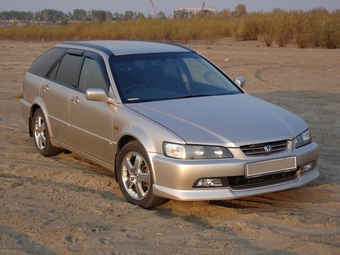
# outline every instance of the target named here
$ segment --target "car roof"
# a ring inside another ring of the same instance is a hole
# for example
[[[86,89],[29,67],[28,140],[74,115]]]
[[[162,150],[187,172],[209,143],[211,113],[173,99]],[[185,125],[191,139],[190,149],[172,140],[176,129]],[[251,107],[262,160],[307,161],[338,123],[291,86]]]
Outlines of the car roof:
[[[163,42],[155,41],[127,40],[93,40],[89,41],[65,41],[55,47],[67,47],[72,46],[72,48],[78,48],[87,47],[99,50],[104,52],[109,55],[116,55],[114,56],[123,55],[139,54],[148,53],[161,53],[184,52],[194,52],[193,50],[184,46],[172,43]]]

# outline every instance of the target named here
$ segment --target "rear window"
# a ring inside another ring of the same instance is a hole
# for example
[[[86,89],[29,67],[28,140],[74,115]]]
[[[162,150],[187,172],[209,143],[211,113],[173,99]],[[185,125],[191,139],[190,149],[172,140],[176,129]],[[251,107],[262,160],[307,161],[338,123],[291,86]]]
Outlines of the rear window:
[[[31,66],[28,71],[32,73],[41,77],[45,77],[53,65],[58,59],[66,50],[67,49],[61,48],[53,48],[48,51],[35,60]]]

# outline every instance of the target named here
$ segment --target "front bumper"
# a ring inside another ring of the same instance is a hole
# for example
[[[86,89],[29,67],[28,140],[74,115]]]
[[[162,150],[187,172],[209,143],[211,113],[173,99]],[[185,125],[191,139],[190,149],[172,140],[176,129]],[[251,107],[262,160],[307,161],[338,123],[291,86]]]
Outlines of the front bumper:
[[[315,142],[290,152],[282,153],[271,156],[259,157],[250,157],[215,160],[180,160],[168,158],[162,155],[149,153],[154,171],[154,182],[153,191],[156,196],[164,197],[169,199],[193,201],[196,200],[225,200],[285,190],[302,186],[316,179],[320,174],[316,166],[318,162],[318,146]],[[230,187],[195,188],[194,185],[200,178],[209,178],[239,176],[245,176],[245,164],[256,161],[287,157],[296,156],[298,169],[305,164],[314,161],[315,167],[307,172],[301,174],[300,170],[292,177],[273,182],[259,183],[255,186],[234,189]]]
[[[226,200],[239,198],[249,196],[257,195],[285,190],[295,188],[306,185],[306,184],[314,180],[319,177],[319,172],[317,168],[314,169],[304,174],[299,176],[294,180],[287,182],[279,183],[281,184],[268,185],[261,187],[253,188],[242,190],[234,190],[228,187],[224,188],[199,188],[188,190],[182,190],[174,189],[154,184],[154,193],[156,196],[165,197],[169,199],[177,200],[190,201],[213,200]]]

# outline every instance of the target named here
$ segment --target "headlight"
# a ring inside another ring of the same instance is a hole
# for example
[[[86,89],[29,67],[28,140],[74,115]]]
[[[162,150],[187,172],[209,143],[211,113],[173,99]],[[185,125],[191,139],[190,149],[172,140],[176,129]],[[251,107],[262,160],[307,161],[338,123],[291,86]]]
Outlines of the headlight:
[[[302,133],[295,138],[294,140],[295,148],[298,148],[308,144],[312,142],[312,138],[311,133],[309,129],[308,129]]]
[[[164,142],[163,147],[164,155],[169,157],[181,159],[209,159],[228,158],[232,158],[233,156],[229,151],[229,150],[223,147],[215,146],[188,145],[187,145],[168,143]]]

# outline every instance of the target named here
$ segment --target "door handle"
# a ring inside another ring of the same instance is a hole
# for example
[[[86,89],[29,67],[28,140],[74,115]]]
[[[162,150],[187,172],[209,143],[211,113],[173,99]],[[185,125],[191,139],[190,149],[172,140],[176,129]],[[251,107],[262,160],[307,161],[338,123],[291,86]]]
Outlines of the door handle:
[[[70,100],[75,103],[79,103],[80,101],[79,97],[77,96],[71,96],[71,99]]]
[[[42,84],[42,88],[45,92],[49,90],[49,88],[48,84],[44,84],[43,86]]]

